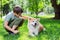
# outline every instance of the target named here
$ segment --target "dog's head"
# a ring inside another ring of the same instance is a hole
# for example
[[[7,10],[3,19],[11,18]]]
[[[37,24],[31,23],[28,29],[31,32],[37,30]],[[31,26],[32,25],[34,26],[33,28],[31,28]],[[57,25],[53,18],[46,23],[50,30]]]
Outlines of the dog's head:
[[[35,19],[37,18],[29,18],[29,24],[30,24],[35,27],[39,24],[37,23],[41,20],[39,18]]]

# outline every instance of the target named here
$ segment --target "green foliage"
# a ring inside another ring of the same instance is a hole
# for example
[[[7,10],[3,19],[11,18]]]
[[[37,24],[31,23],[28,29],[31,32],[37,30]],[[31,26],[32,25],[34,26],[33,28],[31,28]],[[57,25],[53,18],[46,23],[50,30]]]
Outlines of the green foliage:
[[[44,2],[40,1],[38,5],[38,11],[42,11],[40,10],[44,8]]]
[[[0,11],[1,9],[1,0],[0,2]]]
[[[28,4],[29,2],[28,6],[29,5],[28,7],[31,12],[36,13],[42,9],[43,8],[43,4],[42,0],[29,0]]]
[[[2,6],[10,2],[8,1],[10,0],[1,0],[2,2]]]
[[[60,0],[57,0],[57,4],[59,5],[60,4]]]
[[[36,7],[35,0],[29,0],[29,2],[28,7],[31,12],[34,12],[34,7],[36,10]],[[33,7],[33,5],[34,5],[34,6]]]
[[[5,5],[7,3],[11,3],[9,4],[10,6],[11,11],[14,6],[12,5],[20,5],[25,12],[28,8],[28,12],[29,11],[32,13],[37,13],[46,7],[51,5],[51,4],[50,0],[17,0],[19,1],[15,0],[2,0],[2,5]]]

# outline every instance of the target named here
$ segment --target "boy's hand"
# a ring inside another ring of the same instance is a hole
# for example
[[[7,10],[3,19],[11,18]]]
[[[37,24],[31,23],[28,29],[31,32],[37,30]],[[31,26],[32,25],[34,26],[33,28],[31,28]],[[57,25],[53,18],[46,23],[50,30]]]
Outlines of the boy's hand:
[[[20,31],[17,30],[14,30],[13,33],[16,34]]]
[[[18,18],[27,19],[30,17],[26,16],[23,16]]]

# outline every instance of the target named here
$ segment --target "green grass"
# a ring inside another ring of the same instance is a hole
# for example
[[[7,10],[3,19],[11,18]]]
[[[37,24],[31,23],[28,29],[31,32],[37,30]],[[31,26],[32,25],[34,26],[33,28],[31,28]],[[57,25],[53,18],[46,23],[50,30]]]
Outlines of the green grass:
[[[0,19],[0,40],[60,40],[60,20],[55,20],[50,18],[54,16],[49,15],[51,16],[47,15],[49,16],[42,16],[38,17],[40,18],[40,23],[42,23],[46,29],[46,31],[44,33],[43,31],[37,36],[33,37],[29,37],[28,34],[27,24],[28,22],[26,19],[23,24],[19,29],[20,33],[16,35],[8,35],[8,34],[5,30],[3,26],[3,21],[4,20]]]

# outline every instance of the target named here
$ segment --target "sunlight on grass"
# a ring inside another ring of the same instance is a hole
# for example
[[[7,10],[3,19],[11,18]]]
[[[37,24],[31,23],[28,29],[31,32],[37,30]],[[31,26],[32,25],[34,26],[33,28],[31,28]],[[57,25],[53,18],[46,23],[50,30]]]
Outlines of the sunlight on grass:
[[[38,16],[39,19],[40,17],[40,24],[41,22],[46,29],[45,33],[43,30],[38,36],[33,37],[29,37],[29,35],[27,25],[28,21],[26,19],[23,24],[19,29],[20,33],[16,35],[8,35],[8,34],[5,30],[3,26],[3,19],[0,18],[0,40],[60,40],[60,20],[55,20],[50,18],[54,17],[54,15],[47,15],[43,16]],[[33,17],[37,17],[35,15],[31,15]]]
[[[41,38],[41,40],[48,40],[48,36],[46,35],[42,35]]]
[[[47,18],[51,18],[55,16],[53,15],[47,15],[41,16],[41,15],[38,17]]]
[[[23,32],[19,34],[22,35],[17,39],[20,40],[37,40],[36,37],[30,37],[32,38],[29,37],[27,32]]]
[[[0,35],[0,40],[4,40],[3,36]]]

